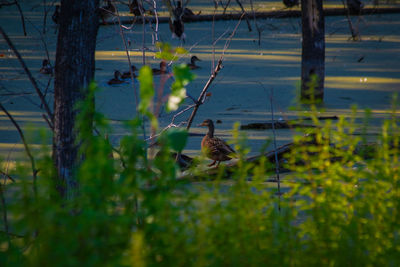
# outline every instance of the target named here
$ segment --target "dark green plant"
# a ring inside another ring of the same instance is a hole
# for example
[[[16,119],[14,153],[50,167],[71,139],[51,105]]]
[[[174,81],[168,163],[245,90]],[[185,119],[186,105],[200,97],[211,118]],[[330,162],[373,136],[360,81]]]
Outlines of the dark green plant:
[[[237,125],[233,131],[233,144],[238,154],[238,166],[226,181],[223,163],[216,176],[208,177],[201,167],[188,171],[204,178],[203,182],[190,182],[179,179],[179,169],[170,150],[181,152],[185,145],[188,132],[175,129],[163,132],[158,139],[159,152],[153,160],[147,157],[147,145],[142,136],[143,119],[151,121],[155,131],[159,131],[156,117],[150,108],[154,93],[150,72],[144,68],[141,73],[141,116],[126,124],[131,133],[123,137],[118,148],[113,150],[106,136],[111,130],[105,117],[94,110],[93,99],[98,86],[91,84],[88,97],[80,106],[81,112],[77,122],[81,149],[82,162],[77,171],[78,191],[72,199],[61,198],[57,190],[55,172],[48,147],[44,145],[36,157],[38,172],[36,196],[32,188],[31,171],[21,163],[11,175],[19,179],[17,183],[2,185],[1,193],[4,197],[8,216],[9,234],[2,232],[0,236],[0,266],[33,266],[46,265],[69,266],[313,266],[337,265],[374,266],[397,266],[400,262],[400,204],[399,123],[395,106],[389,119],[383,124],[381,137],[372,145],[355,133],[369,127],[357,124],[356,111],[350,118],[340,117],[338,122],[318,120],[318,111],[313,105],[307,113],[314,126],[303,130],[295,138],[295,146],[287,156],[287,167],[292,172],[282,180],[283,197],[277,197],[276,185],[264,182],[274,173],[269,173],[271,163],[262,157],[258,164],[245,161],[247,153],[246,137],[240,134]],[[184,69],[178,88],[190,80]]]

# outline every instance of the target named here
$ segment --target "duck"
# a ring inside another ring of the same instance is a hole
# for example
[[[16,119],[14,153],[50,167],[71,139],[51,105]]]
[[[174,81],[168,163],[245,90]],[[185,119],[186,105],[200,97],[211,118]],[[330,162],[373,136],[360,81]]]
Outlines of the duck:
[[[227,161],[233,158],[236,154],[235,150],[228,145],[225,141],[219,138],[214,136],[214,122],[210,119],[206,119],[198,126],[204,126],[208,127],[208,132],[204,137],[201,142],[201,150],[205,153],[207,157],[213,160],[213,162],[207,166],[211,167],[217,163],[216,167],[218,167],[221,161]]]
[[[55,24],[59,24],[59,22],[60,10],[59,12],[60,5],[56,4],[58,5],[55,5],[55,10],[52,16],[52,19]]]
[[[131,78],[131,72],[129,71],[125,72],[121,75],[122,80],[123,79],[126,79]],[[131,67],[132,73],[134,78],[136,78],[136,73],[134,72],[138,69],[133,65],[131,65]]]
[[[40,70],[40,73],[44,74],[49,75],[53,74],[53,67],[51,65],[49,60],[48,59],[44,59],[42,62],[42,66]]]
[[[196,14],[190,9],[186,7],[183,9],[183,13],[182,17],[183,21],[188,21],[192,18],[201,14],[201,11],[200,11]]]
[[[133,0],[129,5],[128,8],[129,6],[130,13],[136,16],[141,16],[141,8],[143,11],[143,7],[139,4],[137,0]]]
[[[158,75],[167,73],[167,64],[164,60],[160,62],[160,69],[154,68],[152,69],[153,75]]]
[[[130,13],[136,16],[141,16],[143,12],[143,14],[151,15],[155,15],[154,11],[152,10],[145,10],[143,6],[137,1],[139,0],[132,0],[132,2],[128,5]]]
[[[170,14],[169,23],[169,27],[171,31],[172,35],[172,38],[176,38],[180,39],[184,41],[185,39],[184,28],[184,24],[182,20],[183,12],[182,4],[180,0],[177,3],[177,5],[174,9],[173,7],[170,1],[171,0],[166,0],[165,3],[166,4]]]
[[[99,8],[100,12],[100,17],[102,20],[104,25],[105,23],[106,25],[106,21],[105,20],[112,16],[114,16],[115,11],[116,13],[116,8],[114,4],[111,0],[107,0],[107,5],[103,6]]]
[[[191,59],[190,63],[187,64],[188,67],[193,70],[194,69],[196,69],[201,68],[194,63],[197,61],[202,61],[196,56],[192,56]]]
[[[114,73],[114,78],[110,79],[107,83],[108,85],[112,85],[124,83],[124,81],[120,79],[121,75],[121,74],[117,69]]]
[[[295,6],[299,6],[299,0],[283,0],[283,4],[284,4],[286,8],[291,8]]]
[[[349,12],[352,15],[358,15],[360,14],[362,9],[363,9],[364,5],[360,0],[348,0],[346,1]]]

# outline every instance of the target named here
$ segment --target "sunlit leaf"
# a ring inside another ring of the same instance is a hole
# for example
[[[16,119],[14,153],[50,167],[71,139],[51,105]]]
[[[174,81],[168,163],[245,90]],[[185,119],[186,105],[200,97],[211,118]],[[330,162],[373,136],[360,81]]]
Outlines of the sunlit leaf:
[[[180,152],[185,148],[187,141],[188,133],[186,129],[174,128],[170,128],[166,133],[167,139],[168,137],[168,142],[172,149],[178,152]]]

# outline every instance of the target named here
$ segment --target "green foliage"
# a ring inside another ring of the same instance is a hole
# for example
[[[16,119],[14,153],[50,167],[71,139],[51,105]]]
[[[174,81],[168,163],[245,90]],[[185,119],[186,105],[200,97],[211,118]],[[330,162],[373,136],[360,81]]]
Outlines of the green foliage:
[[[136,118],[127,125],[130,134],[123,137],[115,153],[106,137],[110,130],[107,120],[94,110],[93,99],[97,86],[93,83],[89,89],[89,96],[79,107],[81,111],[78,122],[82,161],[76,173],[79,189],[74,199],[62,199],[57,191],[55,171],[46,145],[36,156],[38,170],[37,195],[33,190],[30,170],[21,164],[13,174],[18,180],[17,184],[1,185],[1,194],[6,203],[1,212],[8,211],[8,231],[15,235],[0,234],[0,254],[1,266],[38,265],[77,266],[222,266],[341,266],[351,264],[357,266],[398,266],[400,262],[400,207],[399,120],[394,106],[392,116],[382,125],[382,133],[377,143],[366,149],[367,141],[354,133],[368,129],[367,121],[358,126],[355,112],[351,118],[340,117],[337,123],[318,120],[318,110],[313,106],[307,114],[316,127],[301,130],[295,138],[295,146],[286,158],[286,168],[292,172],[284,178],[282,186],[283,196],[276,195],[276,185],[264,182],[271,177],[271,163],[262,157],[258,163],[249,163],[245,159],[249,149],[246,145],[246,137],[240,134],[236,124],[233,133],[233,145],[238,154],[238,168],[231,173],[228,181],[224,179],[224,168],[222,163],[216,179],[207,182],[191,183],[178,179],[179,170],[170,154],[171,149],[181,152],[185,145],[188,132],[178,129],[169,129],[159,139],[160,151],[154,159],[147,159],[146,144],[141,137],[142,119]],[[141,71],[141,113],[148,116],[152,94],[151,73],[145,69]],[[208,180],[207,174],[197,165],[196,174]],[[43,139],[49,138],[42,132]]]
[[[172,149],[177,152],[182,152],[186,145],[188,136],[188,133],[186,129],[173,128],[169,128],[165,133],[164,132],[161,138],[163,142],[164,143],[168,143],[171,148]]]
[[[182,65],[174,66],[173,71],[175,79],[175,80],[171,87],[171,93],[168,99],[167,107],[167,111],[173,111],[177,110],[180,104],[182,103],[186,96],[186,91],[185,86],[189,84],[195,77],[195,76],[192,72],[191,74],[189,67],[185,64],[180,64]]]
[[[178,56],[176,55],[182,55],[187,53],[187,50],[182,47],[172,48],[170,44],[165,42],[164,43],[160,42],[156,42],[156,47],[161,51],[156,53],[156,58],[162,59],[168,61],[174,61],[178,60]]]

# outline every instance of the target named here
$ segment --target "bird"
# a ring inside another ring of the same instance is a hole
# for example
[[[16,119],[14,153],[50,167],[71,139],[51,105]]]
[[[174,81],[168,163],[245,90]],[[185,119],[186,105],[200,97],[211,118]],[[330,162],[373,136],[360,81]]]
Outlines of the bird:
[[[131,72],[129,71],[125,72],[121,75],[122,80],[123,79],[126,79],[131,78]],[[133,65],[131,65],[131,68],[134,79],[136,77],[136,73],[134,72],[138,69]]]
[[[190,63],[187,64],[188,67],[193,70],[194,69],[196,69],[201,68],[194,63],[197,61],[202,61],[196,56],[192,56],[191,59]]]
[[[151,15],[155,15],[154,11],[152,10],[145,10],[143,6],[137,1],[139,0],[132,0],[132,1],[128,6],[131,14],[135,15],[136,16],[141,16],[143,12],[143,14]]]
[[[183,12],[182,4],[180,0],[177,1],[177,5],[174,9],[173,7],[170,1],[171,0],[166,0],[165,3],[167,6],[168,10],[170,14],[169,23],[169,27],[172,33],[172,38],[178,38],[184,41],[185,39],[184,28],[184,24],[182,20]]]
[[[116,8],[114,4],[114,3],[111,2],[111,0],[107,0],[107,5],[99,8],[100,12],[100,17],[102,20],[104,24],[106,24],[105,20],[112,16],[114,16],[115,11],[116,13]]]
[[[298,6],[299,4],[299,0],[283,0],[283,2],[286,8],[291,8],[295,6]]]
[[[358,15],[360,14],[362,9],[364,6],[364,4],[359,0],[347,0],[347,6],[350,14],[354,15]]]
[[[129,7],[130,13],[136,16],[141,16],[141,9],[143,10],[142,6],[139,4],[137,0],[133,0],[129,5]]]
[[[55,10],[52,16],[52,19],[55,24],[59,24],[59,19],[60,13],[59,11],[60,5],[55,5]]]
[[[160,62],[160,69],[154,68],[152,69],[153,75],[158,75],[167,73],[167,65],[165,61],[164,60]]]
[[[114,78],[110,79],[107,83],[108,85],[112,85],[124,83],[124,81],[120,79],[121,75],[120,71],[116,70],[114,73]]]
[[[219,138],[214,136],[214,122],[210,119],[206,119],[198,126],[204,126],[208,127],[208,132],[204,137],[201,142],[201,150],[205,153],[207,157],[213,160],[213,162],[207,166],[211,167],[217,163],[216,167],[218,167],[221,161],[227,161],[233,158],[236,153],[234,149],[229,146],[225,141]]]
[[[45,74],[51,74],[49,75],[53,74],[53,67],[51,65],[49,60],[45,59],[42,62],[42,66],[40,70],[40,73]]]
[[[183,10],[183,14],[182,17],[183,21],[187,21],[194,17],[195,16],[197,16],[201,14],[201,11],[200,11],[196,14],[190,9],[185,7]]]

